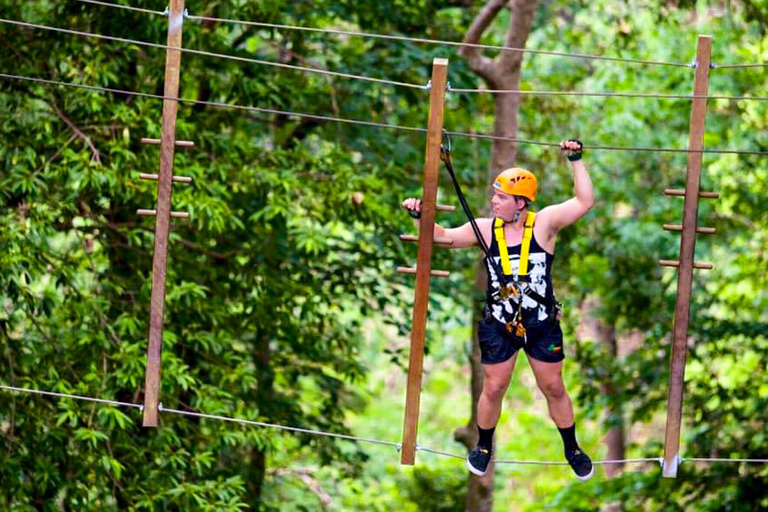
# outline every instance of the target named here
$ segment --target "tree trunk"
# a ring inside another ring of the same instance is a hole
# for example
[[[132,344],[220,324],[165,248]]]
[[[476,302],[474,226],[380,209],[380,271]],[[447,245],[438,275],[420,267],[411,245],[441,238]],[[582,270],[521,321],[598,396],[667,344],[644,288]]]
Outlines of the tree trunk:
[[[577,333],[580,341],[598,341],[615,361],[617,357],[617,346],[614,325],[607,325],[598,318],[596,313],[600,306],[600,299],[593,296],[584,300],[580,306],[580,323]],[[623,421],[621,407],[608,407],[605,412],[604,421],[612,426],[608,430],[604,440],[608,450],[606,458],[610,460],[619,460],[625,458],[625,450]],[[614,398],[617,393],[612,381],[607,380],[600,385],[602,393],[610,398]],[[605,466],[606,476],[611,477],[618,475],[623,470],[624,464],[609,464]]]
[[[504,46],[519,48],[524,48],[530,32],[538,0],[488,0],[471,25],[464,39],[466,43],[476,44],[498,13],[505,7],[511,9],[512,15]],[[459,54],[469,60],[469,65],[486,83],[492,89],[519,90],[523,52],[511,51],[501,52],[494,60],[482,55],[478,48],[462,47]],[[477,325],[482,313],[479,305],[473,300],[473,349],[470,357],[472,402],[471,409],[471,419],[467,425],[455,431],[454,438],[470,449],[477,443],[476,413],[483,383],[483,373],[478,342]],[[495,113],[494,135],[512,138],[517,137],[518,123],[518,113],[521,99],[519,94],[510,93],[496,95],[494,99]],[[470,473],[468,479],[468,489],[466,507],[466,512],[490,512],[493,507],[493,485],[494,467],[492,463],[483,477],[478,477]],[[499,171],[514,165],[516,154],[516,143],[509,141],[494,141],[488,178],[489,186]],[[485,291],[486,279],[484,263],[481,258],[476,266],[476,286],[481,293]],[[490,209],[490,203],[487,199],[484,209],[485,216]]]
[[[269,345],[269,336],[262,334],[256,338],[252,351],[252,356],[258,370],[256,374],[257,382],[257,389],[254,399],[259,406],[261,414],[268,419],[273,417],[269,407],[272,402],[272,395],[274,388],[274,374],[271,364],[271,357]],[[253,510],[262,510],[261,498],[266,472],[266,450],[254,445],[249,452],[249,462],[246,472],[246,487],[248,495],[248,502],[252,503]]]

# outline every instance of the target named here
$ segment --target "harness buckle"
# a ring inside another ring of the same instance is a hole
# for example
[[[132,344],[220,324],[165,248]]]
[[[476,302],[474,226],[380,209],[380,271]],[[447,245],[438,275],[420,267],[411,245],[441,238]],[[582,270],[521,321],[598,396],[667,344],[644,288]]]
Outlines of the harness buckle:
[[[500,301],[505,301],[512,297],[517,297],[519,294],[517,287],[511,284],[509,285],[502,285],[499,287],[498,296]]]

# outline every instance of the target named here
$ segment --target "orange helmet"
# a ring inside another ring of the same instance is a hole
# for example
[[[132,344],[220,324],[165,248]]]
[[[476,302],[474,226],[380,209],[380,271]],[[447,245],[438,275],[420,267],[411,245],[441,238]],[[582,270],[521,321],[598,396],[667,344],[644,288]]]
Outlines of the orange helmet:
[[[524,197],[531,201],[535,201],[537,190],[537,179],[533,173],[525,169],[515,167],[504,170],[497,176],[493,184],[493,187],[503,192],[511,195]]]

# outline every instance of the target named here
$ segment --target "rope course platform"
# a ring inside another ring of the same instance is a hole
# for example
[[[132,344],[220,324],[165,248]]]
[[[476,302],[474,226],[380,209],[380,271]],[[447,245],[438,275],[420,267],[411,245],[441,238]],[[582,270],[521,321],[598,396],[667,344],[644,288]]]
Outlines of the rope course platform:
[[[296,433],[328,437],[357,442],[394,447],[399,451],[403,448],[401,443],[377,439],[361,437],[318,430],[295,427],[256,421],[233,417],[167,408],[160,405],[158,409],[161,413],[185,416],[266,428]],[[143,410],[144,406],[139,404],[85,396],[4,385],[0,385],[0,389],[10,392],[45,396],[63,399],[71,399],[121,407],[133,408]],[[746,458],[695,458],[682,457],[681,462],[686,461],[704,463],[733,463],[768,464],[768,459]],[[500,459],[495,460],[495,464],[508,465],[569,466],[565,461]],[[656,457],[592,461],[595,465],[660,463],[664,458]],[[417,444],[417,451],[444,457],[460,459],[466,459],[466,456],[428,448]]]
[[[693,262],[696,233],[714,233],[714,229],[697,227],[698,198],[717,193],[699,191],[702,155],[707,154],[768,155],[768,151],[728,149],[704,149],[703,140],[707,101],[712,100],[745,101],[768,101],[768,97],[750,96],[708,95],[709,74],[712,69],[763,68],[765,63],[716,65],[711,64],[711,38],[700,35],[696,61],[690,64],[478,44],[353,31],[315,28],[189,15],[182,0],[171,0],[170,7],[163,12],[94,0],[77,0],[84,3],[168,17],[168,45],[0,18],[0,23],[18,27],[166,50],[167,54],[164,95],[154,94],[2,73],[0,78],[164,101],[162,139],[142,139],[143,143],[161,145],[161,174],[140,174],[140,179],[158,181],[158,204],[156,209],[138,210],[141,215],[154,216],[156,220],[149,344],[144,405],[71,394],[0,385],[5,391],[87,401],[112,406],[138,408],[144,415],[144,426],[156,426],[158,414],[171,414],[395,447],[402,455],[401,464],[413,464],[415,451],[464,460],[465,456],[416,445],[423,351],[430,275],[447,275],[447,271],[431,271],[431,251],[440,241],[433,238],[436,190],[442,135],[559,148],[559,143],[487,134],[443,130],[443,112],[446,94],[514,94],[522,96],[556,96],[685,100],[691,102],[691,118],[688,148],[628,147],[606,145],[583,145],[585,149],[601,151],[622,151],[688,154],[687,190],[668,194],[686,197],[683,225],[666,225],[665,229],[682,232],[680,260],[662,260],[661,265],[679,268],[679,278],[675,334],[664,457],[593,461],[595,465],[660,463],[665,477],[675,477],[680,462],[715,463],[768,463],[768,459],[684,458],[677,453],[679,446],[685,351],[690,300],[690,282],[693,269],[711,268],[710,264]],[[170,212],[171,183],[190,183],[190,178],[173,175],[174,147],[194,147],[194,141],[176,141],[176,110],[179,104],[199,105],[407,132],[426,135],[427,143],[425,173],[424,214],[421,218],[419,239],[419,254],[417,267],[400,269],[417,275],[414,304],[405,424],[403,443],[261,422],[246,419],[164,407],[159,400],[159,373],[165,297],[165,276],[169,217],[187,217],[184,212]],[[534,54],[576,59],[610,61],[620,63],[695,69],[694,95],[656,93],[520,90],[453,89],[447,79],[447,59],[434,59],[432,70],[432,81],[424,85],[181,47],[183,20],[239,24],[272,29],[308,31],[336,35]],[[185,99],[179,96],[180,59],[183,53],[366,82],[426,91],[430,97],[429,128],[415,127],[211,101]],[[567,462],[541,460],[496,460],[497,464],[569,466]]]

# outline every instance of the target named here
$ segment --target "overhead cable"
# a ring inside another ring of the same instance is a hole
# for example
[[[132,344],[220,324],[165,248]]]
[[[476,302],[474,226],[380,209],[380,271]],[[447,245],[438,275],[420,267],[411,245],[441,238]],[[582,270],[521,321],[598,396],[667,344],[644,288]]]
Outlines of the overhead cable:
[[[729,69],[752,68],[763,68],[768,67],[768,63],[754,63],[750,64],[740,64],[722,65],[718,65],[720,64],[714,66],[715,69]]]
[[[77,0],[81,2],[108,7],[117,8],[140,12],[157,15],[165,15],[165,11],[159,11],[141,8],[127,5],[105,2],[97,0]]]
[[[206,105],[214,107],[225,108],[298,117],[331,122],[335,122],[389,129],[426,133],[427,129],[348,119],[328,116],[301,113],[272,109],[201,100],[193,100],[132,91],[56,81],[33,77],[29,77],[0,73],[0,77],[5,78],[83,89],[98,92],[103,92],[141,97],[152,99],[177,101],[182,104],[199,105]]]
[[[477,48],[504,51],[511,51],[593,60],[602,60],[638,64],[681,67],[691,67],[691,64],[660,61],[624,58],[574,53],[559,52],[480,44],[412,37],[341,30],[337,29],[327,29],[281,24],[277,24],[230,19],[205,16],[191,16],[187,17],[192,20],[224,22],[224,23],[248,25],[266,28],[324,33],[357,37],[404,41],[440,45]],[[164,12],[93,0],[77,0],[81,2],[116,8],[138,11],[158,15],[166,15]],[[717,69],[750,68],[768,67],[768,63],[756,63],[752,64],[712,65]]]
[[[151,99],[177,101],[182,104],[201,105],[206,105],[214,107],[283,115],[356,125],[420,133],[426,133],[427,129],[421,128],[365,121],[311,114],[209,101],[185,99],[131,91],[55,81],[41,78],[15,75],[0,73],[0,77],[5,78],[89,90],[97,92],[104,92],[150,98]],[[584,149],[619,151],[690,153],[725,154],[768,155],[768,152],[737,150],[692,150],[672,148],[584,145]],[[559,143],[523,139],[486,134],[463,132],[445,131],[446,134],[459,137],[516,142],[522,144],[552,147],[559,147]]]
[[[334,29],[325,29],[301,26],[268,23],[204,16],[189,15],[187,19],[194,20],[219,22],[285,30],[303,31],[365,38],[391,40],[449,46],[460,47],[467,47],[500,51],[518,52],[590,60],[599,60],[621,62],[637,64],[682,67],[689,67],[690,64],[649,60],[633,59],[576,53],[561,52],[502,46],[422,38]],[[91,0],[78,0],[85,3],[91,3],[99,5],[107,5],[117,8],[126,8],[126,6]],[[152,14],[164,14],[154,10]]]
[[[586,97],[609,97],[632,98],[665,99],[679,99],[692,100],[696,99],[719,100],[745,100],[768,101],[768,97],[758,96],[740,96],[708,95],[704,96],[698,95],[651,93],[637,93],[631,92],[627,93],[617,92],[563,91],[533,90],[498,90],[476,89],[467,89],[451,88],[448,92],[457,93],[474,93],[497,94],[517,94],[527,96],[563,96]]]
[[[5,19],[0,18],[0,23],[4,23],[24,27],[44,30],[98,39],[161,49],[180,51],[186,53],[255,64],[275,67],[311,73],[316,73],[344,78],[418,89],[426,89],[425,85],[415,84],[363,76],[287,64],[250,58],[173,46],[106,35],[48,26]]]

